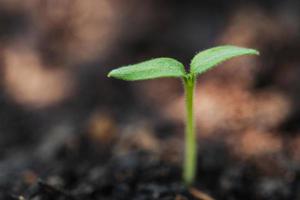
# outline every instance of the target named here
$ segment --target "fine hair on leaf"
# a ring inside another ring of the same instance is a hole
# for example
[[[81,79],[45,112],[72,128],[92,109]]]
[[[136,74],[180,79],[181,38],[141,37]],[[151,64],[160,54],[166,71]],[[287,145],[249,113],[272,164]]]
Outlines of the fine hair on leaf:
[[[139,63],[122,67],[119,68],[111,71],[108,75],[108,77],[113,77],[119,79],[130,81],[143,80],[158,78],[169,77],[184,77],[186,74],[183,64],[176,60],[172,58],[167,58],[163,57],[165,58],[157,58],[146,61]]]

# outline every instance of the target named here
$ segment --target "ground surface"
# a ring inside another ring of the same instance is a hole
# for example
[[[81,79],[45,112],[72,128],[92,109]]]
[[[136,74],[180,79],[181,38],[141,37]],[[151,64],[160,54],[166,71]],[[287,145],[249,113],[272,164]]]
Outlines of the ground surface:
[[[79,138],[73,138],[65,144],[51,150],[55,152],[50,160],[41,160],[42,155],[36,154],[35,158],[30,156],[18,158],[18,162],[13,165],[10,162],[10,167],[20,167],[27,164],[26,169],[17,175],[2,174],[0,189],[1,193],[1,199],[49,200],[54,199],[66,200],[79,199],[91,200],[98,199],[133,199],[137,200],[156,199],[202,199],[209,200],[209,197],[199,196],[199,191],[216,199],[232,200],[263,199],[281,200],[286,199],[299,199],[300,175],[300,167],[287,162],[285,156],[280,157],[280,161],[285,163],[287,170],[293,171],[296,177],[288,179],[286,175],[281,177],[274,177],[264,174],[251,163],[240,162],[228,155],[226,148],[222,143],[209,141],[201,142],[197,180],[192,189],[188,189],[181,183],[181,167],[176,163],[164,161],[157,153],[128,149],[121,153],[112,153],[108,147],[99,151],[99,147],[84,137]],[[6,169],[8,173],[11,169]]]

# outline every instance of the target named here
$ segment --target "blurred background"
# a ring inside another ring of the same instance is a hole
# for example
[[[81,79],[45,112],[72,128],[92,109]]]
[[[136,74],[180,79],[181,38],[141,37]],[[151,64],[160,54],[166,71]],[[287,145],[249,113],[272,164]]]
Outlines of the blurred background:
[[[171,57],[176,58],[188,66],[191,58],[199,51],[216,45],[229,44],[258,49],[261,53],[260,57],[246,56],[232,60],[198,78],[195,103],[200,151],[204,159],[221,156],[220,150],[210,150],[211,146],[225,149],[230,156],[242,163],[250,163],[256,166],[263,175],[263,184],[272,189],[286,188],[284,195],[296,195],[288,185],[299,179],[300,144],[300,0],[215,0],[205,1],[111,0],[0,0],[0,183],[1,189],[19,193],[39,177],[49,172],[46,165],[53,167],[51,163],[63,149],[79,156],[85,155],[80,143],[84,140],[92,150],[86,151],[96,153],[93,158],[109,156],[111,151],[118,154],[135,149],[150,151],[171,162],[180,163],[182,158],[184,121],[183,91],[181,81],[174,79],[165,79],[136,82],[126,82],[107,78],[106,74],[114,68],[156,57]],[[218,163],[206,166],[207,168],[222,164],[222,158]],[[19,183],[25,177],[25,185]],[[299,180],[296,188],[300,186]]]

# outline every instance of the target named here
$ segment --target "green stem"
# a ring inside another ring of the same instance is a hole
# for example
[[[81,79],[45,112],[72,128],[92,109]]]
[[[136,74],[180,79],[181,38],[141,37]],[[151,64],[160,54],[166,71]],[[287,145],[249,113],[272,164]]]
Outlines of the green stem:
[[[196,173],[197,155],[197,145],[195,129],[194,116],[193,102],[194,96],[195,81],[195,77],[191,75],[188,76],[188,77],[184,79],[185,96],[186,110],[186,119],[185,140],[185,157],[184,164],[183,168],[184,168],[183,176],[184,182],[188,185],[192,184],[194,181]]]

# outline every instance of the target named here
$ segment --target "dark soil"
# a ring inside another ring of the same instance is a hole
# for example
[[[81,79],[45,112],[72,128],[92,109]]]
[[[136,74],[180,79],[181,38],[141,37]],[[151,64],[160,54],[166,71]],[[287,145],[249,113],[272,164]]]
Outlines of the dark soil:
[[[30,157],[27,151],[15,156],[18,161],[8,161],[0,166],[2,170],[7,170],[6,174],[1,171],[0,194],[0,199],[49,200],[70,200],[119,199],[132,199],[136,200],[157,199],[201,199],[181,182],[181,167],[174,163],[163,161],[157,154],[136,149],[117,155],[110,147],[93,143],[87,138],[82,136],[77,138],[69,138],[63,145],[50,149],[55,152],[51,158],[37,153]],[[194,188],[216,199],[237,200],[259,199],[266,200],[300,199],[300,167],[287,162],[283,155],[279,160],[285,164],[286,170],[293,171],[295,178],[265,176],[251,163],[237,161],[227,153],[226,148],[222,143],[214,141],[204,141],[200,145],[198,175]],[[19,174],[8,173],[18,168],[22,168]]]

